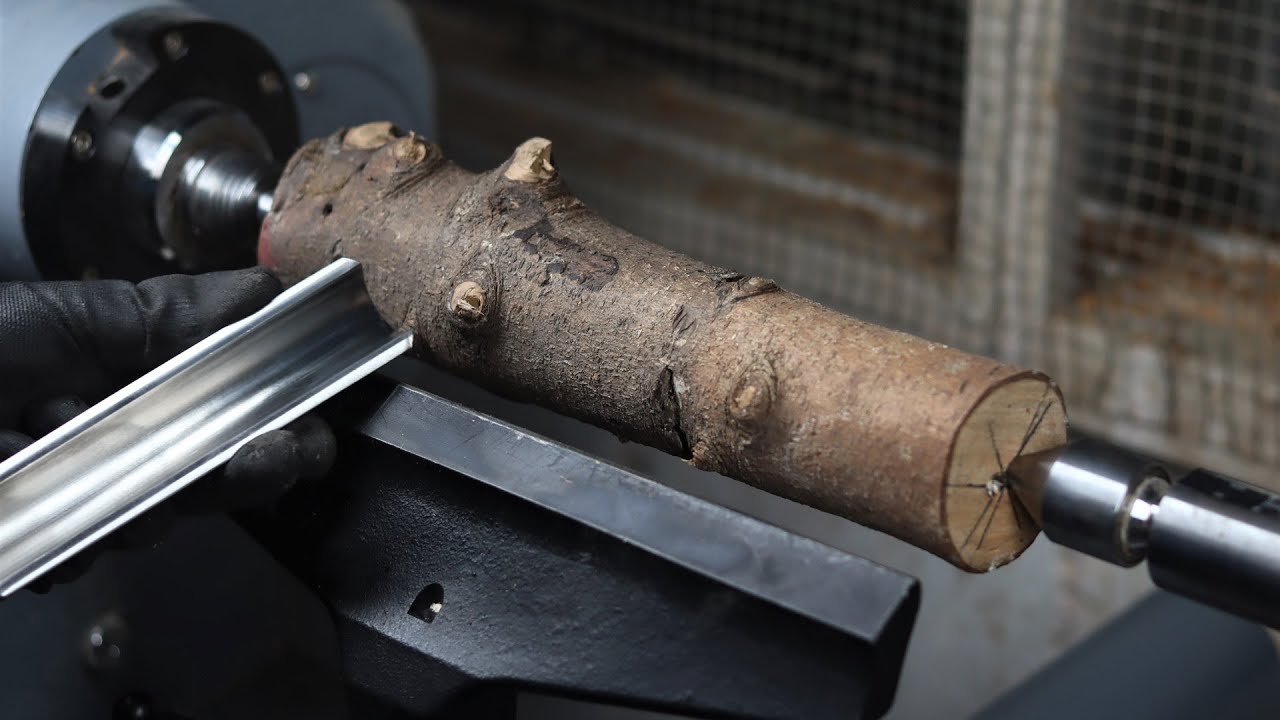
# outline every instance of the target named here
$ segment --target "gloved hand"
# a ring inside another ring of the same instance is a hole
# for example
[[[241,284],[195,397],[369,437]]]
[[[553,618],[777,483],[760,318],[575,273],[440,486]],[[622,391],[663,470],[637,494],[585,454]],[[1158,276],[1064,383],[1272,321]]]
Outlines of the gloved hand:
[[[172,275],[134,283],[114,280],[74,282],[0,283],[0,460],[10,456],[107,395],[224,326],[259,309],[282,290],[278,279],[262,268],[190,276]],[[243,447],[224,467],[118,530],[105,544],[114,547],[154,542],[171,520],[175,507],[191,513],[242,509],[271,503],[301,479],[323,475],[333,462],[335,444],[331,430],[319,418],[305,417],[288,427],[262,435]],[[35,589],[78,577],[92,560],[92,548],[47,574]]]

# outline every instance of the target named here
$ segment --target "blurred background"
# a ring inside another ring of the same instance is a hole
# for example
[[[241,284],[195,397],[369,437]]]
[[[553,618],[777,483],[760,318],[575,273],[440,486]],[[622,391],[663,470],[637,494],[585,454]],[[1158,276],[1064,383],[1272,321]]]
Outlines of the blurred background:
[[[553,139],[556,163],[578,196],[614,222],[644,237],[710,262],[761,275],[849,314],[1050,373],[1063,389],[1074,428],[1186,465],[1205,465],[1276,489],[1271,470],[1280,459],[1280,389],[1274,369],[1280,330],[1280,133],[1280,4],[1258,1],[1130,0],[1115,2],[764,0],[421,0],[411,3],[436,74],[439,141],[454,160],[477,171],[498,165],[527,136]],[[659,479],[916,575],[925,597],[892,717],[964,717],[1039,668],[1150,590],[1145,572],[1120,570],[1039,541],[1022,560],[987,576],[970,576],[893,539],[686,467],[673,459],[532,409],[498,405],[512,418]],[[440,392],[465,392],[441,381]]]

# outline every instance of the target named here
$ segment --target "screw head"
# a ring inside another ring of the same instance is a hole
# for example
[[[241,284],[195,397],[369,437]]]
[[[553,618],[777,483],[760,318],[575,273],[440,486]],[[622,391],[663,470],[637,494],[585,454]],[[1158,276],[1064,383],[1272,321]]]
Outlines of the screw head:
[[[293,77],[293,82],[296,89],[300,92],[305,93],[311,93],[314,89],[315,81],[312,75],[306,72],[298,72]]]
[[[82,129],[74,132],[70,138],[70,145],[74,157],[79,160],[85,160],[93,156],[94,148],[94,140],[92,134],[87,130]]]
[[[82,653],[85,664],[91,669],[99,671],[108,671],[119,667],[123,659],[123,649],[127,640],[128,630],[122,618],[113,612],[109,612],[93,623],[87,630],[83,640]]]
[[[152,699],[144,693],[135,692],[120,698],[115,705],[112,712],[111,720],[152,720],[158,717]]]
[[[176,31],[172,31],[165,34],[162,40],[162,44],[165,54],[172,60],[177,60],[184,56],[187,52],[187,47],[182,34]]]
[[[258,76],[258,84],[261,92],[268,95],[274,95],[280,92],[282,88],[282,82],[280,77],[275,71],[265,71]]]

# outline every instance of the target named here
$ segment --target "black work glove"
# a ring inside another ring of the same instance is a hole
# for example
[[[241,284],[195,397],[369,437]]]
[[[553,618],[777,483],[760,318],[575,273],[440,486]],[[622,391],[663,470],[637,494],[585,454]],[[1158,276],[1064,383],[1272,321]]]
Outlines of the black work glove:
[[[0,459],[10,456],[107,395],[228,324],[258,310],[282,290],[278,279],[262,268],[190,276],[172,275],[134,283],[114,280],[74,282],[0,283]],[[266,433],[244,446],[224,467],[116,531],[106,545],[127,547],[156,541],[171,520],[175,507],[188,512],[235,510],[271,503],[301,479],[322,475],[334,461],[334,440],[330,428],[318,418],[306,417],[283,429]],[[79,576],[93,557],[87,550],[43,577],[43,587]]]

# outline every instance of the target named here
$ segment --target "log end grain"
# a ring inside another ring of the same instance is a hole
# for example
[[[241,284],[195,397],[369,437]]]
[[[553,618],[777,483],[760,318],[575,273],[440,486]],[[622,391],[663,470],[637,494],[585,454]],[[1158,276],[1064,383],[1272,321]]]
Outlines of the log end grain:
[[[1037,536],[1038,528],[1031,516],[1010,491],[1004,474],[1011,459],[1020,454],[1032,453],[1063,445],[1067,440],[1067,416],[1058,389],[1043,376],[1033,375],[1018,378],[992,389],[974,408],[958,431],[953,445],[944,488],[943,512],[946,528],[961,567],[976,572],[985,572],[1015,559]]]

